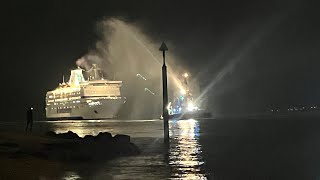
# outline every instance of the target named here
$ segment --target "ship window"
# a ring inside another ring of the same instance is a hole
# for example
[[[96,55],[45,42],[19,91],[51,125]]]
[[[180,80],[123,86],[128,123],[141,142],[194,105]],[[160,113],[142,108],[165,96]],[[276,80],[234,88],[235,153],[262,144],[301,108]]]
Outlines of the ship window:
[[[57,110],[57,113],[70,113],[71,111],[71,109],[65,109],[61,110]]]

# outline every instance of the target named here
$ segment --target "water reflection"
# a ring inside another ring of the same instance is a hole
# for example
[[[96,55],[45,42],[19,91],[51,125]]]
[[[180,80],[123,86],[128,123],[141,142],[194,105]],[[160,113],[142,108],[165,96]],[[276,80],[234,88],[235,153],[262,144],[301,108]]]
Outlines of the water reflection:
[[[173,121],[169,124],[170,128],[170,134],[171,142],[170,140],[169,159],[169,164],[172,168],[172,179],[207,179],[204,170],[203,166],[204,162],[201,156],[201,146],[199,142],[199,125],[198,121],[193,119],[187,120],[177,120]]]
[[[132,137],[144,137],[157,138],[161,137],[162,129],[162,122],[158,120],[87,120],[75,121],[68,120],[64,121],[50,121],[40,122],[37,124],[42,124],[48,126],[46,129],[52,130],[56,133],[63,133],[71,131],[79,135],[77,136],[83,137],[86,135],[96,135],[100,132],[109,132],[114,135],[117,134],[124,134],[129,135]]]
[[[70,121],[68,122],[64,122],[56,123],[52,125],[52,128],[55,133],[64,133],[68,131],[71,131],[77,134],[78,136],[83,137],[86,135],[96,135],[100,132],[105,131],[110,131],[110,129],[109,129],[104,126],[100,126],[97,124],[95,124],[100,122],[96,122],[89,123],[91,122],[77,121]]]
[[[57,133],[62,133],[70,130],[82,137],[86,135],[96,135],[100,132],[108,131],[113,135],[118,134],[126,134],[132,137],[132,142],[136,144],[142,151],[141,155],[129,157],[122,157],[114,159],[103,164],[90,164],[91,170],[86,169],[87,173],[81,170],[84,167],[76,167],[70,171],[66,171],[63,179],[100,179],[96,177],[103,179],[112,179],[109,177],[128,179],[148,179],[168,179],[169,176],[172,179],[207,179],[208,177],[204,170],[204,161],[202,157],[202,148],[199,141],[200,135],[200,123],[198,120],[190,119],[188,120],[170,121],[169,125],[170,129],[170,135],[169,156],[166,152],[166,148],[163,144],[163,121],[159,120],[102,120],[97,121],[93,120],[75,121],[45,121],[36,123],[37,129],[51,130]]]
[[[65,173],[63,178],[62,176],[62,180],[78,180],[82,178],[78,175],[78,173],[72,171],[68,171],[66,172]]]

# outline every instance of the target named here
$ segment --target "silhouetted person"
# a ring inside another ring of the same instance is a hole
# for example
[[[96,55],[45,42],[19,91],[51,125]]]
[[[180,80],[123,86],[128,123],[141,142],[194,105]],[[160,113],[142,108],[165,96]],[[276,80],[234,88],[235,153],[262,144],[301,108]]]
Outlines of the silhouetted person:
[[[32,131],[33,119],[33,108],[31,107],[29,107],[27,111],[27,122],[25,130],[27,132],[29,128],[30,133]]]

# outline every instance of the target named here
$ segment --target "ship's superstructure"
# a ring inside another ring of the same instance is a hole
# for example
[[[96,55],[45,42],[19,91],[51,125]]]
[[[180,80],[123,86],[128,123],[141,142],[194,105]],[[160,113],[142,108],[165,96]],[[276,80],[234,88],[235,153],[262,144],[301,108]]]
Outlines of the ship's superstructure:
[[[79,67],[71,71],[70,79],[67,83],[63,81],[55,90],[48,91],[46,95],[46,117],[50,119],[107,119],[116,117],[121,107],[125,102],[125,98],[121,96],[120,88],[122,85],[122,81],[110,81],[103,78],[97,78],[97,71],[96,66],[94,63],[93,67],[94,75],[88,77],[88,80],[85,80],[83,73],[84,70]]]

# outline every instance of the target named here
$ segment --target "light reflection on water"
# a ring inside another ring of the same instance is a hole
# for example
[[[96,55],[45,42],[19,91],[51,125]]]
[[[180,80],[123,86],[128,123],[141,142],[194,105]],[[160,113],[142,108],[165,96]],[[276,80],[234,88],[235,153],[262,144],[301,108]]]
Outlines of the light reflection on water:
[[[43,122],[49,124],[49,129],[57,133],[64,133],[68,131],[71,131],[77,134],[81,137],[83,137],[86,135],[96,135],[100,132],[108,132],[114,135],[117,134],[125,134],[135,138],[140,137],[158,138],[161,137],[162,127],[160,120],[80,120],[82,121],[76,120],[66,120],[62,121],[49,121]]]
[[[114,168],[110,168],[109,172],[105,173],[109,175],[111,173],[115,177],[131,178],[132,173],[137,174],[142,173],[137,177],[145,177],[147,174],[150,178],[151,173],[145,171],[154,165],[163,171],[170,171],[170,173],[164,172],[163,173],[168,174],[170,179],[207,179],[203,168],[204,162],[201,156],[201,146],[199,142],[200,135],[199,132],[200,129],[198,120],[190,119],[188,120],[173,120],[169,122],[170,132],[170,143],[168,151],[169,169],[165,170],[165,164],[160,162],[165,159],[153,153],[151,155],[143,153],[139,156],[130,158],[121,158],[118,160],[113,161],[107,166],[117,166]],[[62,133],[70,130],[76,133],[81,137],[82,137],[88,134],[96,135],[100,132],[105,131],[111,132],[113,134],[127,134],[134,138],[145,137],[152,137],[161,138],[163,135],[163,123],[159,120],[144,120],[120,121],[64,121],[52,123],[52,129],[57,133]],[[159,148],[156,146],[151,145],[149,150],[145,147],[152,142],[143,142],[143,146],[142,149],[152,152],[159,151],[152,148]],[[121,167],[121,174],[117,175],[119,170],[117,167]],[[160,163],[164,168],[159,167]]]
[[[64,179],[72,178],[89,179],[202,179],[291,179],[313,179],[319,175],[319,154],[320,150],[319,137],[319,118],[306,119],[302,118],[290,119],[278,119],[273,117],[261,119],[211,119],[170,121],[170,147],[163,146],[163,121],[159,120],[143,121],[72,121],[34,122],[33,133],[43,133],[49,130],[53,130],[57,132],[66,132],[70,130],[76,132],[81,136],[88,134],[95,135],[102,131],[108,131],[113,135],[121,133],[130,135],[134,143],[142,150],[141,154],[135,156],[115,158],[106,162],[77,164],[67,168],[59,174],[65,174]],[[24,132],[25,122],[0,122],[0,131],[9,131]],[[42,179],[51,179],[45,177]]]
[[[126,134],[131,136],[132,140],[143,152],[139,155],[135,156],[118,158],[107,162],[96,167],[90,169],[90,173],[86,174],[78,170],[80,167],[66,171],[61,179],[93,179],[108,179],[113,178],[117,179],[121,177],[120,179],[197,179],[206,179],[206,175],[204,171],[204,161],[201,155],[201,146],[199,140],[200,136],[199,132],[200,128],[198,120],[191,119],[187,120],[173,120],[169,122],[170,132],[170,144],[167,150],[163,144],[163,120],[94,120],[74,121],[70,120],[60,121],[39,121],[34,124],[34,131],[41,132],[45,132],[51,130],[57,133],[63,133],[68,131],[72,131],[76,133],[81,137],[88,135],[96,135],[100,132],[109,132],[113,135],[120,134]],[[20,127],[15,127],[10,124],[2,124],[11,128],[24,129]]]
[[[67,171],[62,178],[64,180],[78,180],[82,178],[76,173],[78,172]]]
[[[169,153],[169,164],[172,168],[172,175],[171,179],[207,179],[203,169],[204,162],[201,156],[201,146],[199,143],[199,125],[198,121],[193,119],[183,120],[172,121],[170,124],[170,137],[171,139]]]

